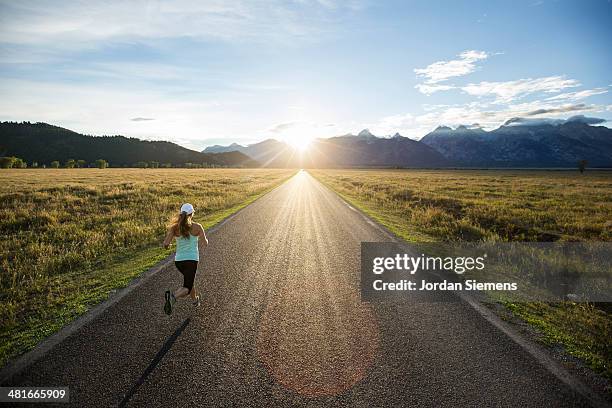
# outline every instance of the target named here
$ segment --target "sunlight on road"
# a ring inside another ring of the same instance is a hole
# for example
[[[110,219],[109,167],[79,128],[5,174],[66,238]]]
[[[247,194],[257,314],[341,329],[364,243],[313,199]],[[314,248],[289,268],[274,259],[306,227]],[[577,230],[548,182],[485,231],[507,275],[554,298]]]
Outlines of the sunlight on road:
[[[317,202],[311,175],[301,170],[292,181],[293,192],[287,195],[287,201],[278,214],[278,222],[271,227],[270,236],[281,242],[278,252],[269,252],[268,264],[283,264],[285,275],[277,279],[275,287],[270,289],[269,302],[261,319],[257,340],[257,352],[260,360],[276,380],[285,387],[302,395],[311,397],[339,394],[363,379],[374,360],[379,346],[379,330],[375,315],[369,306],[360,302],[358,288],[351,277],[342,272],[329,241],[329,237],[333,236],[328,220],[321,212],[325,203]]]

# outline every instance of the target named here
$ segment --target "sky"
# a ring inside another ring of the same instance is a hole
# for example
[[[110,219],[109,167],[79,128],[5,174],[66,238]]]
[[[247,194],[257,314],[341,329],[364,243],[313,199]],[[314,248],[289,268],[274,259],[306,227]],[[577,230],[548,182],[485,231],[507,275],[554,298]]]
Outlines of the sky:
[[[93,135],[122,135],[152,140],[169,140],[198,151],[211,144],[252,143],[270,138],[293,142],[358,132],[365,128],[382,137],[399,133],[417,140],[440,125],[466,125],[494,129],[513,117],[562,119],[577,115],[599,118],[610,128],[612,117],[611,0],[446,1],[302,0],[286,1],[224,0],[198,1],[0,1],[0,120],[45,122]]]

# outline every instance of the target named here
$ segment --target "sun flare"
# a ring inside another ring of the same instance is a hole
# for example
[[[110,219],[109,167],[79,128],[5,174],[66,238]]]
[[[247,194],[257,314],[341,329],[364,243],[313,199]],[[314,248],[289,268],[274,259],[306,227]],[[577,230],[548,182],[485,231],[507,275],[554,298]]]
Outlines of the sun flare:
[[[298,135],[295,136],[286,138],[285,140],[287,144],[288,144],[294,148],[299,152],[304,152],[308,149],[311,144],[312,140],[312,138],[305,136],[301,135],[297,136]]]

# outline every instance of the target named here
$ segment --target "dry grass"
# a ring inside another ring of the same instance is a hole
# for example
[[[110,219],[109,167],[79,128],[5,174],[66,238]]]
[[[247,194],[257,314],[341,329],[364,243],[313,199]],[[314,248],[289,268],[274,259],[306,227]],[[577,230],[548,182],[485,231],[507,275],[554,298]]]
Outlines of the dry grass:
[[[387,227],[397,235],[409,241],[612,241],[612,171],[590,171],[581,176],[578,172],[560,171],[440,171],[398,170],[313,170],[312,174],[350,202]],[[562,345],[568,353],[582,359],[595,370],[612,379],[612,350],[609,345],[612,334],[612,317],[604,308],[586,304],[566,303],[557,304],[541,303],[518,303],[502,302],[507,309],[540,331],[543,343]]]
[[[477,241],[482,240],[505,241],[530,241],[587,240],[612,241],[612,172],[589,172],[582,176],[576,172],[554,171],[465,171],[331,170],[318,170],[311,173],[341,194],[359,201],[366,209],[372,208],[377,215],[386,217],[398,224],[397,228],[401,236],[409,240],[420,240],[424,239]]]
[[[0,170],[0,230],[3,238],[0,242],[0,298],[2,305],[0,312],[0,366],[8,357],[32,347],[38,341],[107,296],[112,289],[126,285],[135,276],[169,253],[159,247],[167,224],[182,202],[191,202],[196,208],[196,220],[209,227],[286,179],[293,173],[289,170],[217,169],[196,170],[176,169],[139,170],[135,169],[35,169],[29,170]]]

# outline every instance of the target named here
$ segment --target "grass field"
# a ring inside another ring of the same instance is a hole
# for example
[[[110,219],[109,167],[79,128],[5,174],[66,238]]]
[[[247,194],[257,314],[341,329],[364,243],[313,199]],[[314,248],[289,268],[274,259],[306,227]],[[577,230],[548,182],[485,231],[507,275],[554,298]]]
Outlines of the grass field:
[[[35,169],[29,170],[0,170],[0,232],[3,238],[0,242],[0,367],[13,356],[29,349],[92,306],[107,298],[112,290],[125,286],[135,277],[171,253],[159,247],[167,226],[182,202],[191,202],[196,208],[195,220],[209,228],[290,177],[295,172],[290,170],[216,169],[199,170],[173,169],[138,170],[134,169]]]
[[[583,175],[569,171],[486,171],[364,170],[312,170],[311,174],[397,235],[409,241],[612,241],[612,172],[590,171]],[[505,307],[517,317],[527,322],[541,333],[540,340],[545,343],[562,345],[567,352],[582,359],[598,372],[612,379],[612,350],[610,346],[612,335],[612,318],[607,312],[588,304],[504,303]]]

